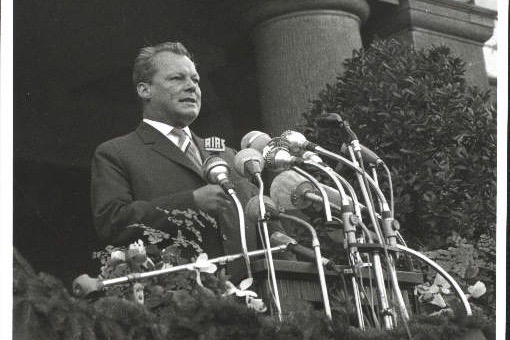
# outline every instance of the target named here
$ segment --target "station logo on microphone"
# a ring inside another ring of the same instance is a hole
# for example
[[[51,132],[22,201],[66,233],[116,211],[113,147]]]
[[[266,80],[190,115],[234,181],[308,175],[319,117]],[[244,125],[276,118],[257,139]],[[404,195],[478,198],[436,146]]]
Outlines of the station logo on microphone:
[[[225,139],[220,138],[215,136],[212,136],[204,139],[204,148],[206,151],[213,152],[224,152],[225,150]]]

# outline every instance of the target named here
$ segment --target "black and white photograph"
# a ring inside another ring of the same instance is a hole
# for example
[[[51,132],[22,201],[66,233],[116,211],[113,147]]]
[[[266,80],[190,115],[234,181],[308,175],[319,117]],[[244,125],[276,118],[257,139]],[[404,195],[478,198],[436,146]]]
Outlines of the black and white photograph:
[[[22,0],[1,4],[1,164],[3,267],[5,303],[1,334],[16,340],[65,339],[212,339],[409,339],[488,340],[505,338],[506,292],[508,84],[508,3],[496,0],[193,0],[105,1]]]

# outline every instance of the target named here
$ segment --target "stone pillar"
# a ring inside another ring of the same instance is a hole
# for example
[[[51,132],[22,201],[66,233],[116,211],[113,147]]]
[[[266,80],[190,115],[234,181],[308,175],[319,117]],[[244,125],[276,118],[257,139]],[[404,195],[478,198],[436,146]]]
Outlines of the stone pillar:
[[[377,35],[382,38],[393,37],[410,41],[417,48],[428,48],[434,45],[446,44],[455,54],[466,62],[466,78],[469,83],[486,89],[490,88],[484,60],[483,45],[492,35],[497,12],[468,3],[473,1],[437,0],[401,0],[398,5],[390,7],[383,13],[378,13],[371,18],[364,32],[368,35]]]
[[[246,2],[243,11],[243,17],[250,30],[254,45],[257,68],[261,114],[264,130],[274,136],[286,129],[293,129],[301,117],[301,114],[309,108],[311,100],[315,99],[327,83],[332,83],[343,68],[342,61],[352,56],[352,51],[361,47],[360,25],[368,16],[369,8],[365,0],[252,0]]]

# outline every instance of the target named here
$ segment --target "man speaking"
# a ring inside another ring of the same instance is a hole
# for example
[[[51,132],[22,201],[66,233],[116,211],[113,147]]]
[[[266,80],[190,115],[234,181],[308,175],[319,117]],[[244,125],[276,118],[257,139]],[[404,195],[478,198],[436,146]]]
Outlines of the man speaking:
[[[199,115],[201,103],[200,77],[188,51],[180,42],[166,42],[158,45],[142,48],[134,62],[133,81],[142,106],[143,120],[136,130],[126,135],[107,141],[98,147],[93,158],[91,187],[92,205],[95,226],[101,240],[110,244],[126,245],[139,237],[141,231],[129,225],[140,224],[171,233],[167,215],[163,211],[170,212],[175,209],[189,209],[204,211],[216,219],[219,229],[208,227],[201,230],[201,246],[210,258],[229,253],[239,252],[240,246],[238,221],[235,207],[219,185],[208,185],[200,170],[203,162],[212,152],[207,150],[205,141],[190,130],[189,126]],[[255,194],[255,187],[231,171],[231,176],[241,200],[245,202]],[[232,166],[235,153],[231,148],[225,148],[218,154]],[[255,231],[246,233],[250,244],[255,242]]]

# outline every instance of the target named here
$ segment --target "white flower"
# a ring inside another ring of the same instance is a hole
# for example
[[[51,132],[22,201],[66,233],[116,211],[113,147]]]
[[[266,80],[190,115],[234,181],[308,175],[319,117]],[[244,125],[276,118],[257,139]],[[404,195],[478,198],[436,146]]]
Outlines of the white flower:
[[[215,264],[210,262],[206,253],[201,253],[198,257],[194,264],[194,268],[200,271],[201,272],[212,273],[216,272],[217,268]]]
[[[468,287],[468,291],[472,297],[477,298],[485,294],[486,292],[486,287],[484,283],[480,281],[478,281],[473,285]]]
[[[239,297],[257,297],[257,293],[254,292],[246,289],[252,285],[253,281],[253,278],[248,278],[242,281],[241,281],[238,288],[232,283],[230,281],[226,281],[227,289],[223,296],[233,295],[234,294]]]
[[[429,303],[439,306],[441,308],[445,308],[446,306],[446,304],[443,298],[440,294],[435,294],[431,302]]]
[[[256,293],[247,289],[253,284],[253,278],[247,278],[239,283],[239,289],[234,284],[229,281],[226,281],[227,288],[223,296],[233,295],[234,294],[239,297],[245,297],[245,302],[248,308],[252,309],[258,312],[266,312],[267,308],[262,299],[258,299]]]
[[[129,250],[136,250],[141,254],[146,254],[146,251],[142,240],[139,239],[138,241],[133,243],[129,245]]]
[[[125,255],[124,251],[118,250],[114,251],[112,251],[110,255],[111,256],[111,260],[118,260],[125,261]]]
[[[254,298],[250,296],[246,296],[246,301],[247,307],[256,311],[262,313],[267,311],[267,308],[265,304],[262,299]]]
[[[133,297],[134,301],[140,304],[144,304],[144,288],[143,284],[139,283],[135,283],[132,288],[133,288]]]
[[[433,286],[435,285],[435,286],[439,287],[440,292],[444,294],[449,294],[451,293],[450,289],[451,285],[450,284],[444,277],[439,274],[437,274],[434,281]]]

